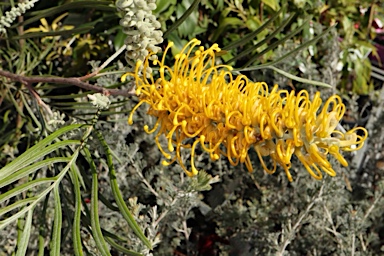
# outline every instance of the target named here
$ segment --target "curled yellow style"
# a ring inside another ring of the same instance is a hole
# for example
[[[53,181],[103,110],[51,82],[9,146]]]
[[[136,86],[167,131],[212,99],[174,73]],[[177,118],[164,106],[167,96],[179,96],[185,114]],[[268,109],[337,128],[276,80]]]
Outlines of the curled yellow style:
[[[295,95],[295,91],[279,90],[276,84],[270,92],[265,82],[253,82],[243,75],[233,76],[229,65],[215,65],[215,53],[221,51],[216,43],[206,50],[201,45],[199,40],[193,39],[176,55],[173,67],[165,66],[165,56],[173,44],[169,42],[161,60],[154,60],[153,65],[159,68],[159,78],[155,79],[152,75],[144,76],[150,68],[151,54],[143,62],[138,61],[134,73],[123,74],[122,81],[128,76],[134,77],[136,84],[136,93],[140,96],[140,101],[131,112],[128,122],[133,123],[133,114],[138,107],[144,103],[150,104],[148,114],[158,118],[153,128],[144,125],[144,129],[148,134],[157,131],[155,139],[159,149],[168,161],[164,160],[162,165],[169,165],[177,160],[188,176],[196,175],[198,171],[194,166],[195,149],[198,144],[209,154],[212,160],[217,160],[222,155],[226,157],[232,165],[244,164],[250,172],[254,171],[247,151],[253,146],[265,171],[271,174],[275,172],[277,164],[283,167],[289,180],[293,181],[290,172],[292,155],[296,155],[314,179],[322,179],[322,171],[331,176],[337,175],[326,157],[329,153],[345,166],[349,165],[339,151],[353,151],[361,148],[368,134],[366,129],[358,127],[343,133],[335,129],[345,112],[345,107],[340,97],[336,95],[330,97],[321,108],[322,102],[318,91],[311,101],[307,91],[303,90]],[[183,147],[191,150],[190,170],[183,164],[180,151]],[[160,135],[164,135],[168,142],[168,146],[165,150],[159,142]],[[268,155],[274,163],[269,166],[263,159]],[[363,135],[357,135],[359,129]]]

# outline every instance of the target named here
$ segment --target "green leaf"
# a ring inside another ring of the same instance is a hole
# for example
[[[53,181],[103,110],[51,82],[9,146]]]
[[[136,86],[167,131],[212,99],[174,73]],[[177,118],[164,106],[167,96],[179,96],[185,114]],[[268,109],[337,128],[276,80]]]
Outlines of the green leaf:
[[[54,31],[46,32],[41,32],[27,33],[19,36],[15,36],[10,38],[12,40],[24,39],[31,38],[43,38],[49,36],[71,36],[71,35],[87,33],[88,32],[94,28],[93,26],[83,26],[85,27],[80,27],[69,30]]]
[[[17,195],[27,191],[32,188],[40,185],[54,182],[57,179],[53,178],[41,178],[39,179],[33,180],[23,184],[19,185],[12,189],[0,195],[0,204],[9,199]]]
[[[116,173],[113,162],[112,158],[112,154],[110,149],[108,145],[105,141],[101,133],[96,131],[97,136],[104,149],[106,156],[109,169],[109,175],[112,191],[113,194],[120,211],[128,224],[133,231],[140,240],[150,249],[152,249],[152,245],[150,241],[146,237],[141,229],[135,220],[132,214],[125,203],[120,190],[118,184],[116,180]]]
[[[13,170],[17,172],[17,168],[21,168],[30,163],[36,160],[36,155],[43,156],[51,151],[46,150],[47,148],[51,148],[57,144],[63,145],[76,144],[80,144],[78,148],[74,152],[71,156],[69,161],[66,166],[62,169],[58,175],[54,177],[55,181],[47,188],[42,191],[36,196],[17,201],[13,204],[4,208],[0,209],[0,215],[4,214],[9,211],[17,208],[21,206],[26,206],[16,213],[4,220],[0,221],[0,229],[2,229],[25,214],[26,212],[30,211],[54,189],[59,186],[60,182],[64,177],[72,164],[76,162],[78,155],[84,144],[87,140],[93,129],[93,126],[85,125],[70,125],[60,129],[49,136],[28,150],[5,167],[0,170],[0,174],[3,173],[10,174]],[[45,148],[43,147],[51,142],[61,134],[74,128],[79,128],[82,126],[87,127],[87,129],[82,137],[81,142],[77,143],[79,141],[65,141],[58,142]],[[9,166],[17,167],[15,170]],[[38,152],[30,152],[35,150]],[[32,160],[28,158],[29,156]],[[27,206],[25,205],[30,204]]]
[[[157,0],[156,3],[157,7],[156,8],[153,12],[154,14],[158,14],[168,9],[169,9],[170,4],[171,5],[175,5],[176,4],[176,0]]]
[[[62,217],[61,203],[59,191],[59,186],[55,186],[53,190],[54,198],[54,223],[52,233],[52,237],[50,251],[50,255],[53,256],[60,255],[61,237]]]
[[[268,67],[276,64],[282,61],[293,54],[298,52],[312,44],[316,42],[322,37],[327,34],[330,30],[334,28],[336,25],[330,27],[329,28],[317,36],[310,40],[300,45],[300,46],[284,55],[276,60],[272,61],[268,63],[256,66],[246,67],[240,69],[236,69],[233,71],[250,71],[264,68],[268,68]]]
[[[82,256],[84,255],[82,247],[81,231],[81,205],[82,207],[81,199],[81,195],[80,184],[78,179],[76,170],[74,170],[74,165],[72,165],[71,168],[70,175],[74,189],[75,208],[74,210],[73,223],[72,232],[73,236],[72,238],[73,242],[74,254],[77,256]]]
[[[243,25],[244,23],[241,19],[234,17],[226,17],[220,20],[219,26],[215,31],[211,39],[212,42],[216,42],[219,37],[223,34],[225,30],[228,26],[239,25]]]
[[[185,13],[177,20],[172,24],[170,28],[169,27],[165,33],[164,32],[163,38],[166,39],[169,35],[173,31],[179,27],[188,17],[198,6],[201,0],[195,0]]]
[[[263,65],[261,68],[261,64],[260,66],[258,66],[242,69],[238,69],[235,71],[248,71],[255,70],[263,68],[271,69],[280,74],[285,76],[290,79],[297,81],[301,83],[305,83],[317,86],[320,86],[328,88],[332,88],[332,86],[328,84],[321,82],[298,77],[289,73],[275,67],[271,65]]]
[[[86,127],[86,125],[80,124],[73,124],[64,127],[56,131],[29,149],[10,163],[1,169],[0,170],[0,184],[6,178],[17,171],[26,166],[32,164],[37,160],[44,157],[47,154],[61,147],[77,144],[81,142],[77,140],[72,140],[62,141],[47,147],[50,144],[56,139],[63,134],[75,129],[82,127]]]
[[[279,5],[279,1],[277,0],[262,0],[263,3],[271,8],[271,9],[276,10],[278,9]]]
[[[105,239],[110,245],[120,252],[124,253],[124,255],[135,256],[143,256],[143,254],[135,252],[136,251],[129,250],[122,246],[118,244],[111,238],[107,236],[106,235]]]
[[[243,66],[248,66],[252,63],[254,62],[261,56],[275,48],[279,45],[283,44],[286,41],[294,36],[301,31],[305,27],[309,20],[311,20],[311,17],[310,17],[300,26],[283,38],[269,45],[268,46],[267,48],[251,57],[250,60]]]
[[[196,28],[198,27],[198,13],[197,11],[193,11],[187,18],[178,28],[179,35],[183,37],[187,36],[188,37],[194,37]],[[192,0],[185,0],[178,4],[176,10],[176,15],[178,18],[181,17],[192,3],[189,2]]]
[[[222,49],[224,50],[230,50],[236,48],[245,44],[252,40],[260,33],[270,24],[282,13],[283,9],[282,7],[278,12],[277,12],[264,23],[257,29],[254,31],[246,35],[239,40],[229,44]]]
[[[34,151],[35,147],[41,148],[39,144],[38,144],[31,148],[13,161],[9,164],[0,170],[0,176],[4,177],[3,179],[7,178],[8,176],[12,174],[12,172],[31,164],[41,158],[42,158],[48,154],[60,148],[61,148],[72,145],[78,145],[82,142],[78,140],[64,140],[66,141],[61,141],[41,149],[38,151]],[[29,168],[23,169],[27,171],[28,171]],[[1,183],[3,181],[1,180],[0,180]]]
[[[96,10],[101,10],[113,12],[116,12],[116,7],[112,6],[108,6],[112,3],[109,1],[74,1],[76,2],[71,2],[54,7],[46,9],[33,12],[29,12],[29,14],[33,16],[32,18],[28,19],[23,22],[11,26],[11,28],[14,28],[18,26],[24,26],[30,24],[43,18],[49,17],[59,13],[62,13],[69,10],[73,9],[86,8],[90,8]]]
[[[0,208],[0,216],[1,216],[13,210],[27,205],[30,203],[34,202],[37,198],[38,197],[30,197],[32,198],[28,198],[20,200],[19,200],[12,204],[2,208]],[[0,221],[0,229],[2,228],[2,224],[6,221],[5,220],[1,220],[3,221]],[[19,217],[20,217],[23,215],[21,214],[16,217],[12,218],[15,220]],[[24,213],[26,212],[28,211],[24,211]]]
[[[90,220],[91,218],[92,234],[94,239],[97,247],[102,256],[111,256],[109,249],[104,239],[101,229],[99,221],[98,208],[98,178],[96,166],[88,149],[84,147],[84,151],[86,155],[88,163],[90,163],[90,165],[92,173],[92,178],[91,201],[91,215]]]
[[[127,38],[126,34],[121,30],[123,29],[119,29],[119,30],[114,39],[113,42],[114,47],[115,51],[116,51],[122,47],[124,44],[126,36]]]
[[[20,239],[18,239],[17,246],[16,256],[25,256],[27,251],[32,226],[33,208],[32,209],[28,211],[28,214],[25,222],[23,231],[21,237],[20,235]]]
[[[247,49],[240,53],[236,56],[227,62],[228,63],[235,61],[250,54],[261,46],[267,43],[273,38],[282,30],[293,20],[296,15],[297,14],[291,14],[281,25],[265,38],[261,41],[259,42],[255,45]]]
[[[71,159],[68,157],[55,157],[53,158],[45,159],[37,162],[31,165],[17,171],[9,176],[5,178],[0,180],[0,188],[1,188],[10,184],[22,178],[27,176],[43,167],[52,165],[56,163],[65,162],[67,162]]]
[[[44,254],[46,245],[46,241],[45,240],[47,236],[46,234],[48,233],[46,227],[46,217],[48,206],[49,208],[48,203],[50,199],[49,197],[46,197],[43,203],[41,213],[40,211],[40,215],[38,218],[39,231],[38,246],[39,247],[38,252],[38,256],[42,256],[46,255]]]

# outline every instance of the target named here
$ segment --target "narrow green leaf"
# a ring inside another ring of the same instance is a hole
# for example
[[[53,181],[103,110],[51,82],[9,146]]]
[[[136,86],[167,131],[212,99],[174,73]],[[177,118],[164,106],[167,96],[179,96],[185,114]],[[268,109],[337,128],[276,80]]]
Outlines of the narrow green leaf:
[[[75,94],[63,95],[42,95],[41,99],[42,98],[45,98],[57,100],[60,99],[72,99],[81,98],[90,94],[92,93],[90,92],[86,92],[82,93]],[[64,85],[63,87],[65,87]]]
[[[113,211],[119,211],[119,208],[115,206],[103,196],[103,194],[99,192],[99,194],[98,196],[101,202],[107,207]],[[78,175],[83,177],[84,187],[86,187],[88,189],[92,186],[91,183],[91,181],[87,175],[85,174],[83,169],[80,169],[80,174],[78,171]]]
[[[32,38],[41,38],[49,36],[68,36],[78,34],[86,33],[93,29],[95,27],[89,26],[83,26],[85,27],[80,27],[69,30],[54,31],[46,32],[40,32],[26,33],[22,35],[18,36],[14,36],[9,39],[13,40],[23,39]]]
[[[296,76],[282,70],[270,65],[266,66],[261,67],[271,69],[280,74],[285,76],[290,79],[297,81],[301,83],[305,83],[317,86],[320,86],[328,88],[332,88],[332,86],[328,84],[321,82],[307,79],[299,77]],[[247,67],[247,71],[260,69],[259,66],[257,66],[252,69],[248,68]],[[239,69],[238,71],[239,71],[243,69]]]
[[[228,26],[239,25],[243,25],[244,23],[244,21],[236,17],[226,17],[221,19],[220,24],[216,30],[214,32],[211,39],[212,42],[216,42],[219,37],[222,36],[223,33]]]
[[[302,30],[307,24],[311,18],[311,17],[307,19],[306,19],[301,26],[300,26],[283,38],[275,42],[270,45],[265,49],[259,53],[258,53],[250,58],[244,66],[248,66],[255,61],[261,56],[273,49],[279,45],[283,44],[286,41],[294,36]]]
[[[33,163],[36,160],[45,156],[46,154],[51,152],[42,152],[45,147],[51,143],[56,139],[63,134],[72,130],[77,129],[81,127],[86,127],[86,125],[80,124],[73,124],[64,127],[56,131],[29,149],[10,163],[1,169],[0,170],[0,176],[2,180],[9,176],[9,175],[26,166]],[[64,146],[72,144],[79,144],[79,141],[71,140],[70,143],[66,142],[61,142],[60,146]],[[55,147],[49,149],[55,150]]]
[[[53,256],[60,255],[61,237],[62,217],[61,203],[59,191],[59,186],[55,186],[53,190],[54,198],[54,223],[52,233],[52,237],[50,251],[50,255]]]
[[[96,131],[97,136],[104,149],[106,156],[109,169],[109,176],[113,195],[120,210],[120,211],[130,227],[134,232],[139,239],[150,249],[152,249],[152,245],[150,241],[146,237],[141,229],[135,220],[124,201],[116,179],[116,173],[113,162],[112,157],[111,151],[100,132]]]
[[[32,198],[28,198],[20,200],[19,200],[12,204],[7,206],[0,209],[0,216],[1,216],[17,208],[23,207],[24,206],[35,201],[38,198],[36,197],[30,197]],[[0,227],[1,225],[1,224],[7,221],[7,219],[0,221]],[[16,219],[21,216],[18,216],[18,217],[14,219]],[[25,210],[24,214],[26,212]]]
[[[28,165],[31,164],[39,159],[44,157],[48,154],[60,148],[61,148],[72,145],[80,145],[82,141],[76,140],[64,140],[66,141],[62,141],[56,142],[56,143],[41,149],[40,151],[31,151],[29,150],[24,153],[9,164],[2,169],[0,171],[0,175],[5,178],[12,174],[12,171],[15,171]],[[32,150],[35,146],[31,148]],[[10,165],[12,169],[9,167]]]
[[[283,29],[293,20],[296,15],[297,14],[291,14],[280,26],[265,38],[261,41],[259,42],[255,45],[243,51],[231,59],[226,62],[226,63],[230,63],[250,54],[261,46],[267,43],[273,38]]]
[[[101,229],[99,221],[98,208],[98,181],[96,165],[95,164],[88,149],[84,147],[84,151],[86,155],[88,163],[90,163],[90,165],[92,173],[92,178],[91,201],[91,224],[93,237],[95,241],[97,247],[101,254],[101,255],[105,256],[109,256],[111,255],[108,247],[104,239]]]
[[[45,197],[44,203],[43,204],[43,208],[40,215],[38,219],[39,230],[38,247],[38,256],[44,256],[45,249],[46,243],[45,241],[47,232],[46,227],[46,216],[48,207],[49,197]]]
[[[116,7],[112,6],[109,6],[111,2],[109,1],[78,1],[74,2],[71,2],[54,7],[29,13],[29,14],[33,16],[32,18],[28,19],[23,22],[16,24],[10,27],[13,28],[19,26],[24,26],[30,24],[43,18],[49,17],[55,15],[55,14],[64,12],[68,10],[74,9],[85,8],[89,8],[114,12],[116,11]]]
[[[32,198],[28,198],[29,201],[30,199],[30,205],[27,206],[18,212],[14,214],[8,218],[2,221],[0,221],[0,230],[11,223],[16,220],[20,217],[24,215],[27,211],[31,210],[33,207],[50,193],[54,187],[58,186],[63,178],[66,174],[69,168],[77,159],[80,149],[81,151],[81,146],[72,154],[70,162],[65,166],[57,176],[55,176],[56,179],[54,183],[40,193],[39,195]],[[92,127],[88,127],[88,129],[83,137],[84,138],[86,138],[92,130]],[[5,209],[0,209],[0,214],[1,216],[1,212]],[[27,199],[23,199],[25,200],[21,200],[21,202],[22,202]],[[20,201],[19,201],[15,203],[19,203]]]
[[[278,6],[279,1],[275,0],[262,0],[263,3],[271,8],[271,9],[275,10],[279,7]]]
[[[72,235],[73,233],[72,241],[73,239],[74,254],[77,256],[82,256],[84,255],[82,247],[81,232],[80,234],[81,226],[81,205],[82,207],[81,199],[81,195],[80,184],[77,176],[77,172],[71,167],[71,170],[70,175],[74,189],[75,205],[73,224]]]
[[[171,25],[164,34],[163,37],[165,39],[176,29],[185,21],[188,17],[198,6],[201,0],[195,0],[182,16]]]
[[[16,256],[25,256],[27,251],[29,240],[31,232],[32,222],[33,213],[33,209],[32,209],[28,211],[28,214],[25,222],[23,231],[21,236],[17,243],[17,247]]]
[[[335,25],[330,27],[320,34],[312,39],[302,44],[298,47],[290,52],[284,55],[276,60],[272,61],[268,63],[256,66],[243,68],[234,70],[235,71],[250,71],[264,68],[268,68],[268,67],[276,64],[282,61],[286,58],[306,48],[310,45],[315,43],[337,25],[338,24]]]
[[[72,169],[77,173],[77,177],[79,181],[81,186],[84,188],[86,188],[83,178],[77,165],[74,165],[70,168]]]
[[[105,239],[110,245],[120,252],[124,253],[124,255],[137,256],[143,256],[143,254],[130,250],[129,250],[122,246],[118,244],[111,238],[107,236],[106,235]]]
[[[22,178],[27,176],[43,167],[55,164],[55,163],[66,162],[67,162],[71,159],[68,157],[53,157],[55,158],[50,158],[42,160],[24,168],[23,168],[16,172],[3,179],[0,179],[0,188],[1,188],[10,184]]]
[[[246,35],[240,39],[234,42],[229,44],[221,49],[225,50],[230,50],[238,47],[243,45],[247,43],[251,40],[253,39],[261,32],[270,24],[280,15],[283,10],[283,8],[282,8],[277,12],[264,23],[257,29],[254,31]]]
[[[3,194],[0,194],[0,204],[7,200],[32,188],[43,184],[55,182],[54,181],[57,179],[53,178],[41,178],[19,185]]]

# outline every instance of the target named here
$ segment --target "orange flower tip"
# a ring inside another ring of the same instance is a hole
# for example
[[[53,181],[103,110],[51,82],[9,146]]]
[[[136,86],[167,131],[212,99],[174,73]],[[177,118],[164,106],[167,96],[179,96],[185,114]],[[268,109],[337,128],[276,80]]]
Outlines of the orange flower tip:
[[[195,177],[198,173],[198,170],[196,169],[192,170],[193,177],[194,175]]]
[[[128,120],[128,124],[131,125],[133,124],[133,120],[131,115]]]
[[[220,158],[218,154],[214,154],[212,155],[213,159],[214,160],[218,160]]]
[[[201,135],[200,138],[200,142],[203,143],[205,142],[205,135]]]
[[[174,148],[172,144],[170,142],[168,145],[168,150],[171,152],[175,151],[174,150]]]
[[[329,146],[329,151],[330,153],[334,153],[339,151],[339,147],[336,145],[333,145]]]
[[[171,164],[165,160],[163,160],[162,163],[163,166],[168,166]]]
[[[195,38],[194,38],[190,41],[193,43],[197,42],[195,43],[199,44],[201,43],[201,41]]]
[[[170,47],[174,46],[174,44],[171,40],[168,44],[168,47]]]
[[[140,95],[141,93],[141,89],[136,89],[135,93],[137,94],[135,95]]]
[[[193,61],[192,66],[198,65],[197,64],[201,61],[200,58],[197,58]],[[196,53],[195,53],[196,57],[198,54]],[[198,50],[199,56],[200,54],[200,53]]]
[[[149,126],[148,125],[144,125],[144,127],[143,127],[145,132],[147,132],[147,134],[149,130]]]
[[[196,176],[198,174],[198,170],[194,167],[193,166],[191,171],[186,171],[187,175],[191,177],[194,176]]]
[[[177,60],[180,59],[181,54],[180,56],[180,54],[176,54],[174,58]]]
[[[349,166],[348,165],[348,163],[340,153],[337,153],[335,156],[335,157],[341,164],[342,165],[345,167]]]
[[[126,81],[126,77],[127,77],[129,73],[125,73],[125,74],[121,76],[121,81],[124,82]]]

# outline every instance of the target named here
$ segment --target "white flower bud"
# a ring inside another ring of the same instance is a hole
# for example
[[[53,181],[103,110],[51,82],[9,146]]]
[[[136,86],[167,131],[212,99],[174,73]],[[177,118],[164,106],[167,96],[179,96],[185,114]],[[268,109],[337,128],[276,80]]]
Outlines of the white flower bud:
[[[134,68],[134,63],[138,60],[144,60],[147,55],[151,52],[157,52],[162,49],[156,45],[163,42],[162,31],[158,30],[161,26],[160,22],[157,21],[156,16],[152,14],[152,10],[156,9],[156,0],[117,0],[116,5],[117,9],[122,13],[123,17],[120,22],[123,31],[127,36],[125,43],[127,46],[126,59],[129,64],[133,64],[131,68]]]

